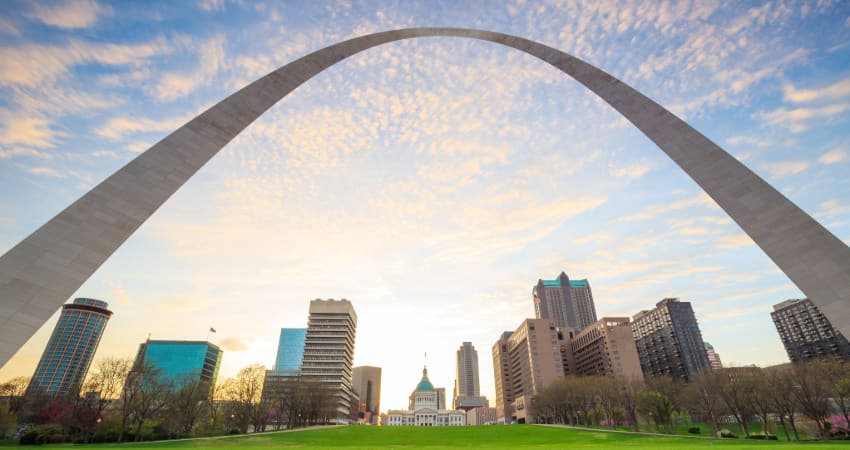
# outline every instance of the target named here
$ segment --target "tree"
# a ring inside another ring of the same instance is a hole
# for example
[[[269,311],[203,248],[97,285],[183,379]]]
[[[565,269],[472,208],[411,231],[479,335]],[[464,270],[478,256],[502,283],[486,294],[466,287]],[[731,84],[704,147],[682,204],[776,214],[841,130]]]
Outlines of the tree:
[[[720,397],[722,387],[720,377],[716,371],[705,371],[693,377],[686,390],[686,395],[689,400],[688,403],[694,411],[704,420],[708,422],[711,427],[713,436],[717,436],[719,418],[722,413],[722,401]]]
[[[720,392],[721,398],[728,410],[739,424],[742,432],[748,437],[749,435],[749,429],[752,418],[755,414],[755,409],[751,395],[751,383],[747,382],[747,377],[751,376],[755,371],[761,372],[761,369],[753,368],[731,368],[720,370],[722,383]]]
[[[191,435],[208,402],[210,395],[210,382],[197,379],[189,379],[180,384],[180,388],[172,392],[170,396],[170,400],[165,411],[165,417],[168,423],[169,436],[176,432],[180,437],[186,437]]]
[[[0,384],[0,397],[7,397],[9,400],[8,405],[10,413],[17,415],[23,411],[26,400],[26,391],[31,378],[22,376],[13,378],[4,383]]]
[[[261,403],[262,390],[266,368],[260,365],[251,365],[240,370],[235,379],[227,379],[223,385],[224,397],[228,402],[230,416],[241,433],[247,433],[249,426],[254,425],[254,431],[260,431],[264,428],[266,419],[266,406]]]
[[[83,385],[83,397],[76,402],[74,417],[76,425],[85,436],[87,442],[91,440],[97,425],[103,418],[103,412],[110,403],[119,399],[132,364],[132,360],[128,358],[105,358],[100,360],[95,364],[94,371],[90,373]]]
[[[658,391],[644,390],[637,394],[636,401],[637,410],[644,418],[648,418],[648,421],[654,422],[656,429],[660,431],[662,425],[665,433],[670,433],[670,429],[672,414],[674,410],[672,403],[666,395]]]
[[[131,426],[136,440],[140,441],[143,435],[142,431],[147,422],[163,409],[167,405],[171,391],[172,386],[163,380],[158,369],[147,365],[142,365],[131,370],[123,387],[121,432],[117,441],[122,442],[127,431]]]
[[[845,422],[845,432],[850,431],[850,365],[846,362],[837,359],[826,362],[826,367],[829,373],[829,381],[833,388],[833,398],[843,415]]]
[[[791,441],[785,422],[786,418],[792,429],[795,439],[799,441],[799,435],[796,426],[795,414],[797,407],[794,396],[795,385],[793,379],[793,371],[788,369],[770,369],[767,373],[767,387],[771,405],[773,410],[778,416],[787,440]]]
[[[637,403],[637,395],[643,387],[643,381],[634,379],[622,377],[616,377],[614,384],[614,388],[619,401],[620,406],[622,407],[627,420],[631,423],[633,431],[638,432],[639,430]]]
[[[828,420],[830,415],[829,397],[832,393],[832,387],[829,382],[826,364],[822,361],[812,361],[804,363],[800,363],[794,366],[792,371],[795,388],[792,392],[801,412],[816,422],[821,437],[825,440],[830,439],[830,424]]]
[[[0,440],[4,439],[8,435],[16,429],[17,425],[17,419],[14,413],[11,412],[9,402],[2,401],[4,402],[0,402]]]

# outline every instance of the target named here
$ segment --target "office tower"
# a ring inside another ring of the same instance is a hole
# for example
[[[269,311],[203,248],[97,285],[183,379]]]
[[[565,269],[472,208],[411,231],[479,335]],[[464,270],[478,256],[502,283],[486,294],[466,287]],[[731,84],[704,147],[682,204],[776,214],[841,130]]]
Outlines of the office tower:
[[[719,356],[716,352],[713,346],[708,342],[704,342],[708,359],[709,359],[710,366],[712,370],[718,370],[722,368],[722,364]]]
[[[830,322],[809,299],[791,299],[775,305],[771,316],[790,360],[793,363],[829,356],[838,357],[844,360],[850,360],[850,343]]]
[[[353,363],[357,317],[352,304],[347,300],[323,300],[317,299],[310,302],[308,324],[301,370],[301,379],[322,383],[334,397],[335,413],[330,414],[330,420],[335,423],[350,423],[353,374]]]
[[[456,374],[453,398],[453,409],[462,409],[466,411],[486,405],[486,399],[480,396],[478,358],[477,352],[471,342],[463,342],[461,346],[456,353]]]
[[[140,345],[133,368],[152,367],[163,382],[170,383],[173,389],[178,389],[187,384],[197,382],[208,383],[210,390],[215,385],[222,358],[223,352],[218,346],[206,341],[156,340],[149,340]]]
[[[280,372],[282,371],[295,372],[300,371],[303,359],[307,330],[306,328],[282,328],[280,333],[278,349],[274,369],[274,371]]]
[[[525,319],[518,328],[505,339],[505,334],[494,346],[494,366],[498,363],[502,371],[496,369],[497,385],[497,410],[500,409],[499,400],[501,399],[505,422],[533,423],[535,415],[533,409],[532,398],[547,385],[564,374],[558,341],[558,330],[551,319]],[[503,372],[504,368],[505,353],[507,353],[507,374]],[[508,398],[513,399],[511,404],[506,403]]]
[[[382,371],[380,367],[364,366],[353,367],[353,388],[358,394],[360,398],[359,407],[360,417],[365,423],[378,424],[380,409],[381,383],[381,377]]]
[[[659,375],[668,375],[686,381],[695,374],[710,368],[710,365],[700,331],[690,302],[682,302],[677,298],[666,298],[656,304],[656,309],[642,311],[634,316],[631,326],[643,374],[647,377]]]
[[[573,329],[578,332],[597,321],[595,308],[590,286],[588,280],[570,280],[566,274],[562,272],[555,280],[547,280],[539,279],[532,292],[534,301],[536,318],[552,319],[556,326],[562,329]]]
[[[571,350],[575,363],[575,373],[579,375],[605,375],[621,377],[639,380],[643,379],[640,363],[631,329],[629,317],[603,318],[585,329],[571,340]]]
[[[107,308],[107,302],[86,298],[76,298],[72,303],[63,305],[62,312],[38,364],[27,391],[31,394],[44,394],[52,396],[60,396],[68,394],[77,394],[84,380],[107,323],[112,314]]]
[[[512,334],[510,331],[505,331],[492,347],[493,369],[494,369],[496,421],[502,423],[509,423],[513,414],[511,406],[514,401],[510,387],[512,385],[510,365],[510,355],[508,351],[509,339]]]

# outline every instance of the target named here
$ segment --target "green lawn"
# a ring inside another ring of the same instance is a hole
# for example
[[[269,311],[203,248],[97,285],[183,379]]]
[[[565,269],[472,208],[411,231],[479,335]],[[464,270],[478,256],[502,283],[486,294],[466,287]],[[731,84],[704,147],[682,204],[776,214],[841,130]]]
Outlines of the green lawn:
[[[850,449],[850,443],[800,443],[729,440],[696,439],[680,437],[651,436],[526,425],[505,425],[446,428],[437,428],[349,426],[290,432],[270,433],[220,438],[120,445],[110,444],[77,446],[73,448],[122,449],[138,448],[147,449],[227,448],[339,449],[367,449],[384,448],[407,449],[413,448],[444,449],[465,448],[500,449],[534,448],[539,449],[610,448],[699,449],[708,448],[779,447],[784,449],[815,446],[819,449],[835,448]],[[46,448],[69,447],[63,446],[42,446]]]

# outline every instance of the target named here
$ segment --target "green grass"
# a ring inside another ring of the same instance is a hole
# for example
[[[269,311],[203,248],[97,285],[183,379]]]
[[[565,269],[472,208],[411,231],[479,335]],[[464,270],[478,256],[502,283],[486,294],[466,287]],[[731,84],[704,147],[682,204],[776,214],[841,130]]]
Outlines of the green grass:
[[[689,449],[724,448],[779,447],[784,449],[815,446],[819,449],[835,448],[850,449],[850,443],[800,443],[733,440],[691,439],[683,437],[652,436],[526,425],[509,425],[505,426],[482,426],[438,428],[349,426],[290,432],[270,433],[220,438],[148,443],[80,445],[73,448],[122,449],[140,448],[145,449],[231,448],[248,449],[373,449],[377,448],[400,449],[424,448],[433,450],[463,448],[494,449],[530,448],[534,449],[617,448]],[[65,446],[44,446],[40,448],[69,447]]]

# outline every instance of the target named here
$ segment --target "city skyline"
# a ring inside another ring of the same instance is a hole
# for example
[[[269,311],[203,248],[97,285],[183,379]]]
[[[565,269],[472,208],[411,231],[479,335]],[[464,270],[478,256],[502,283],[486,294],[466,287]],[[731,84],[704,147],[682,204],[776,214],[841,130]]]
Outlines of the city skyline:
[[[437,356],[428,364],[437,385],[452,385],[452,352],[460,340],[487,349],[503,330],[515,328],[517,319],[534,317],[528,293],[536,280],[564,270],[592,282],[599,316],[632,315],[671,295],[693,303],[703,334],[731,364],[768,364],[786,359],[769,317],[771,304],[802,295],[719,209],[638,133],[573,82],[515,52],[478,43],[431,40],[395,44],[354,58],[296,91],[285,108],[275,108],[213,161],[205,173],[188,185],[77,292],[110,301],[116,314],[97,357],[133,353],[125,348],[151,332],[159,339],[199,339],[211,324],[220,331],[227,375],[254,361],[272,366],[279,328],[303,326],[307,299],[318,296],[351,298],[361,315],[355,364],[384,366],[384,406],[399,407],[423,350]],[[440,24],[481,27],[529,37],[588,59],[670,107],[746,163],[847,242],[848,234],[846,99],[848,95],[847,5],[805,11],[803,3],[784,9],[767,2],[751,7],[688,6],[674,15],[643,15],[626,3],[567,14],[547,14],[528,5],[504,4],[489,21],[462,7],[385,10],[359,4],[344,12],[306,7],[301,12],[252,9],[224,1],[178,7],[161,4],[150,9],[175,19],[132,19],[125,7],[73,1],[79,22],[58,22],[50,7],[2,11],[3,49],[9,62],[70,48],[54,65],[20,65],[33,73],[0,70],[3,84],[2,188],[14,194],[0,203],[0,242],[5,250],[94,183],[203,108],[262,73],[340,38],[404,26]],[[48,333],[43,329],[11,363],[0,372],[0,379],[31,371]],[[484,360],[481,393],[493,399],[492,368]],[[411,332],[434,331],[428,339],[405,339],[405,346],[386,347]],[[142,25],[156,30],[156,36],[128,34]],[[182,27],[179,17],[201,17],[196,27]],[[169,310],[179,314],[157,321],[153,314]],[[322,81],[344,79],[337,92]],[[574,98],[563,107],[547,98]],[[716,45],[699,39],[700,34],[716,36]],[[258,25],[251,30],[234,31],[248,22]]]

